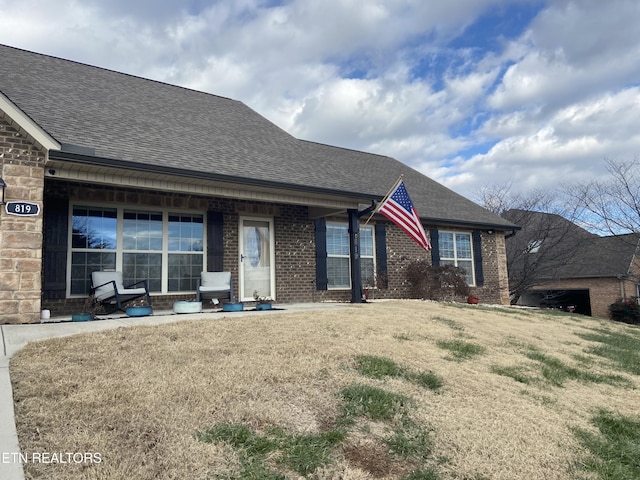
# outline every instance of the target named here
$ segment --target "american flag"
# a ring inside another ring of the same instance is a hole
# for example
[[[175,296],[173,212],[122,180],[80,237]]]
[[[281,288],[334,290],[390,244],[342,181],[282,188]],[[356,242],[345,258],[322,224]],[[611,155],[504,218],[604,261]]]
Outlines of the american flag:
[[[425,232],[423,226],[410,198],[402,180],[400,180],[393,190],[379,206],[377,212],[382,214],[398,226],[408,234],[423,248],[428,251],[432,248]]]

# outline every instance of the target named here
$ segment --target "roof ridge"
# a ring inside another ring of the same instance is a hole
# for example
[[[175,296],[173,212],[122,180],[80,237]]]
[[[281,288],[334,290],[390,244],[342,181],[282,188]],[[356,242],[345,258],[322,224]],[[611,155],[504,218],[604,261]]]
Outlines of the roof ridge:
[[[353,148],[338,146],[316,141],[302,139],[295,137],[302,142],[328,147],[336,149],[369,155],[396,160],[395,158],[390,156],[377,153],[370,152]]]
[[[81,66],[95,69],[110,73],[128,77],[139,80],[147,81],[166,86],[180,89],[195,93],[211,96],[244,104],[245,103],[240,100],[212,93],[183,86],[130,73],[123,72],[100,66],[60,57],[44,53],[29,50],[4,44],[0,44],[0,47],[3,47],[42,57],[46,57],[51,59]]]

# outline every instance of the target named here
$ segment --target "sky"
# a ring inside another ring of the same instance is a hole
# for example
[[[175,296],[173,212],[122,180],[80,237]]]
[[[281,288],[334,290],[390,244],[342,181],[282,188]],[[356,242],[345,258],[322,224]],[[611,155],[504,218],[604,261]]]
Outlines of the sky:
[[[603,177],[606,159],[633,160],[640,154],[640,1],[634,0],[101,0],[0,0],[0,43],[240,100],[291,134],[302,139],[394,157],[466,197],[478,201],[481,191],[511,185],[511,190],[521,194],[540,189],[553,190]]]

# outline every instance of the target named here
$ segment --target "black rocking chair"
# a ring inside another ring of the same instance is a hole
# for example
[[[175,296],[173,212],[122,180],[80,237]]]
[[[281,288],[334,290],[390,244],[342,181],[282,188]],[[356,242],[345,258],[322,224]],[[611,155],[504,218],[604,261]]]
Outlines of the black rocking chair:
[[[152,305],[148,289],[147,280],[143,280],[127,286],[123,285],[123,276],[122,272],[110,271],[94,271],[91,275],[91,292],[94,296],[96,303],[101,307],[97,314],[109,314],[119,310],[125,312],[124,304],[138,298],[146,297],[148,307]]]

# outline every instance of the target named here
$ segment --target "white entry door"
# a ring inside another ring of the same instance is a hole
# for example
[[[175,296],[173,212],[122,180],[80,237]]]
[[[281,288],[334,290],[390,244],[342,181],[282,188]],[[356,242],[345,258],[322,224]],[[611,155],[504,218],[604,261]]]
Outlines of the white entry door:
[[[253,300],[255,291],[261,297],[270,297],[275,300],[274,236],[272,219],[248,217],[240,217],[240,226],[239,244],[240,260],[239,277],[240,289],[239,293],[241,301],[248,301]]]

